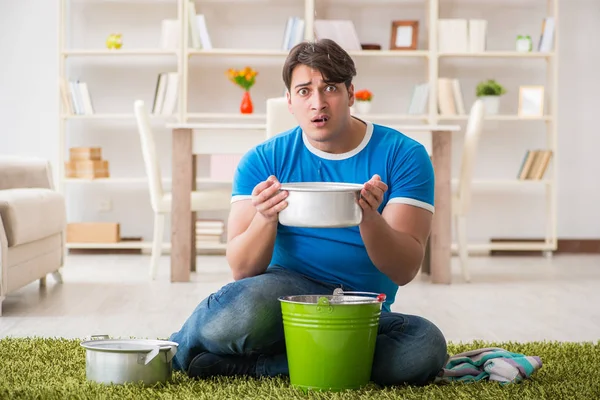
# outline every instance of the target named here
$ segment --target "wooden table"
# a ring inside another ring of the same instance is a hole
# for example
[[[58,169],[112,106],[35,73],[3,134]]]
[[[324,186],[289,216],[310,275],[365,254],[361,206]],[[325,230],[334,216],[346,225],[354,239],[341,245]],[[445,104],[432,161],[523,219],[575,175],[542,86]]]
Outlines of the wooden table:
[[[193,234],[195,213],[191,213],[190,194],[196,187],[195,164],[195,156],[199,154],[226,153],[243,154],[255,145],[265,140],[264,124],[181,123],[169,123],[166,128],[172,129],[172,197],[171,234],[171,282],[186,282],[190,280],[190,271],[195,270],[195,242]],[[451,154],[452,132],[460,131],[460,125],[393,125],[394,128],[410,136],[414,133],[431,133],[431,143],[430,150],[435,173],[435,211],[430,239],[429,270],[432,283],[450,284],[452,205],[451,170]]]

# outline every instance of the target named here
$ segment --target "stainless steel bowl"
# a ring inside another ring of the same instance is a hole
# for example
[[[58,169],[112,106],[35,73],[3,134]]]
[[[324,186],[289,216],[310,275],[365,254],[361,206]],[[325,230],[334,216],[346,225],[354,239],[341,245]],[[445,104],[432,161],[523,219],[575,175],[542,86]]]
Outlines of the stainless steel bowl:
[[[359,225],[362,220],[362,209],[358,203],[363,185],[359,184],[332,182],[299,182],[297,183],[282,183],[280,190],[288,191],[288,206],[279,213],[279,221],[282,225],[298,227],[347,227]]]

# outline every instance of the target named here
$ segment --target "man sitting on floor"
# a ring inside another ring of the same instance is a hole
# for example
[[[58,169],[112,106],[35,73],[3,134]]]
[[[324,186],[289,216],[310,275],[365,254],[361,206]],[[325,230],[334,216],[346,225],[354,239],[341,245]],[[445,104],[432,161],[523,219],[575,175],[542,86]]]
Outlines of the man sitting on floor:
[[[357,119],[349,113],[354,101],[353,78],[356,74],[355,65],[349,54],[333,41],[324,39],[315,42],[299,44],[290,51],[283,68],[283,80],[286,86],[289,109],[298,121],[298,126],[265,141],[245,154],[236,171],[228,228],[227,259],[235,280],[203,300],[184,324],[170,339],[180,344],[174,360],[174,368],[185,371],[191,377],[203,378],[218,375],[274,376],[288,373],[283,326],[279,296],[308,294],[332,294],[335,289],[384,293],[388,296],[382,310],[372,370],[372,380],[379,385],[412,384],[421,385],[432,381],[442,369],[447,356],[445,338],[436,326],[422,317],[390,312],[399,286],[406,285],[414,279],[421,265],[434,211],[434,173],[428,154],[421,144],[390,128]],[[278,224],[278,213],[286,207],[287,191],[279,191],[281,182],[308,182],[314,181],[365,183],[359,202],[363,212],[363,219],[359,226],[346,228],[295,228]]]

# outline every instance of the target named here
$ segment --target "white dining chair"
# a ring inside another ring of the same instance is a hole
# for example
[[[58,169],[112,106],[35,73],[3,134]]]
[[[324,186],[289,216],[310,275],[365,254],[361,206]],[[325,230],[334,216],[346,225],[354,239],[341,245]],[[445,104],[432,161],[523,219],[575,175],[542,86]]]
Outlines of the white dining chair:
[[[485,112],[483,102],[477,99],[471,108],[465,134],[463,148],[460,165],[460,170],[457,189],[453,195],[452,207],[455,224],[458,251],[463,278],[466,282],[470,282],[470,276],[468,266],[467,215],[471,204],[472,190],[472,179],[478,144],[482,131]]]
[[[278,97],[276,98],[268,98],[266,104],[266,136],[269,138],[292,128],[298,125],[298,123],[293,114],[289,111],[286,97]]]
[[[151,280],[155,278],[160,257],[162,253],[165,224],[165,217],[171,212],[172,194],[163,190],[161,171],[158,159],[154,137],[150,125],[149,115],[142,100],[135,100],[134,105],[134,111],[139,132],[144,163],[149,186],[151,204],[154,214],[154,227],[151,258],[150,273]],[[221,210],[230,208],[231,190],[219,189],[210,189],[212,190],[194,191],[191,195],[191,211]]]

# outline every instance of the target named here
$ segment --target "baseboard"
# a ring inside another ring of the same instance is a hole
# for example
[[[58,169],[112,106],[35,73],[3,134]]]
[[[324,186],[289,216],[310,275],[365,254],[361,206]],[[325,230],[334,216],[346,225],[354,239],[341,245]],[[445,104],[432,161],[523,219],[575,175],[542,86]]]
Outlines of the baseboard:
[[[570,239],[564,238],[557,240],[557,249],[552,253],[557,254],[600,254],[600,239]],[[543,251],[526,251],[512,250],[508,251],[502,250],[492,250],[489,255],[495,255],[508,256],[512,255],[525,256],[538,256],[543,255]],[[492,243],[513,242],[517,241],[526,242],[537,242],[544,241],[544,238],[493,238],[489,241]]]
[[[68,252],[70,254],[76,254],[97,255],[104,254],[102,255],[111,254],[150,254],[150,249],[116,249],[112,248],[100,249],[92,249],[78,248],[76,249],[69,249]],[[196,252],[197,255],[225,255],[225,250],[219,249],[197,249]],[[165,249],[162,251],[162,255],[169,255],[171,250]]]

